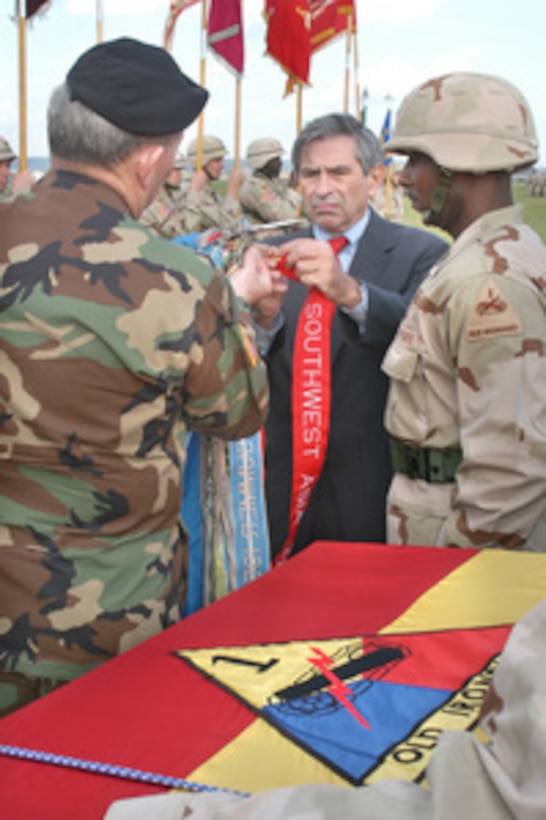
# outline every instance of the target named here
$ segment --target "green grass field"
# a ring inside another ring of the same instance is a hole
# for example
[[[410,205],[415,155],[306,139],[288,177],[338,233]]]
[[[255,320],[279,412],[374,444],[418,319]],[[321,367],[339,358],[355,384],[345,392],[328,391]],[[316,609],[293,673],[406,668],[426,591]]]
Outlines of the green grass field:
[[[540,235],[542,239],[546,244],[546,197],[529,197],[526,192],[525,182],[514,182],[513,190],[515,201],[523,205],[523,209],[525,221]]]

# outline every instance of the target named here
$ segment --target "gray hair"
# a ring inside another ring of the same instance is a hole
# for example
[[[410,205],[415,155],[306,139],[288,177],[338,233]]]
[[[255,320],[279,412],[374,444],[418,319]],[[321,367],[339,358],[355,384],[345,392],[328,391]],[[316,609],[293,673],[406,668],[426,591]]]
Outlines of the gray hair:
[[[54,90],[51,96],[47,114],[48,140],[51,154],[65,160],[91,165],[97,165],[110,168],[122,161],[142,145],[147,143],[168,144],[174,137],[144,137],[131,134],[114,125],[78,101],[71,100],[67,85],[61,85]]]
[[[383,162],[384,156],[383,151],[376,135],[369,129],[365,127],[352,115],[339,113],[332,113],[317,118],[307,123],[298,136],[292,148],[292,162],[295,172],[299,174],[303,147],[317,141],[340,135],[347,135],[354,138],[355,145],[355,157],[366,175],[378,164]]]

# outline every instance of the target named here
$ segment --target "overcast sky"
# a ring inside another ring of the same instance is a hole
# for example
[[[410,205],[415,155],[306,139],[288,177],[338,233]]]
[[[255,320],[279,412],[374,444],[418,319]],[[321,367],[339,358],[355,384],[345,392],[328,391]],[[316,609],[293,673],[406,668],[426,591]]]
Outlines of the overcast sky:
[[[418,83],[440,73],[455,70],[469,70],[501,75],[519,87],[533,108],[541,149],[541,163],[546,166],[546,96],[542,69],[546,23],[546,4],[532,0],[358,0],[358,74],[350,76],[350,112],[356,113],[356,88],[369,90],[367,124],[378,132],[389,105],[395,111],[403,96]],[[76,57],[96,41],[95,0],[52,0],[49,10],[29,23],[26,40],[28,155],[47,155],[45,114],[50,91],[61,82]],[[285,75],[273,60],[265,55],[265,23],[262,16],[263,0],[242,0],[245,41],[245,72],[242,84],[241,148],[243,155],[249,140],[263,136],[276,135],[288,151],[297,132],[296,95],[284,98]],[[312,58],[311,87],[303,92],[303,122],[323,113],[343,109],[346,65],[345,40],[342,36],[325,47]],[[12,18],[15,0],[0,0],[0,131],[19,151],[19,85],[17,28]],[[103,0],[105,12],[104,39],[132,36],[160,46],[169,4],[168,0]],[[221,136],[232,153],[235,136],[235,81],[233,75],[208,50],[205,83],[212,95],[205,112],[204,131]],[[175,31],[173,55],[186,73],[199,81],[201,53],[201,3],[181,12]],[[182,149],[195,134],[195,125],[185,135]]]

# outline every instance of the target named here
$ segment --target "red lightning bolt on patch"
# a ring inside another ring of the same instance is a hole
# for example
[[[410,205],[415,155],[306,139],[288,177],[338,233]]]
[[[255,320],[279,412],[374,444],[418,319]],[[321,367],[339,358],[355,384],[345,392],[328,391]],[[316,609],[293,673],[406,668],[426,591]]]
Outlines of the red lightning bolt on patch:
[[[363,727],[371,731],[371,726],[355,707],[353,703],[348,698],[352,693],[351,689],[332,672],[330,668],[335,662],[319,648],[315,647],[311,647],[315,655],[309,658],[308,661],[320,670],[323,674],[332,684],[327,690],[347,709]]]

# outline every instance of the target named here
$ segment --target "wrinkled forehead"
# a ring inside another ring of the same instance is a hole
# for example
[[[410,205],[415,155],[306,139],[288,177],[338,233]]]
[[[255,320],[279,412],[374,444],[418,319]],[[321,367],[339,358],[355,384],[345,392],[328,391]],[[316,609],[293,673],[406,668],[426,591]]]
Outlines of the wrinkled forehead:
[[[312,141],[302,146],[300,164],[300,171],[306,168],[319,169],[331,169],[341,167],[353,168],[362,170],[357,156],[355,139],[349,135],[335,135]]]

